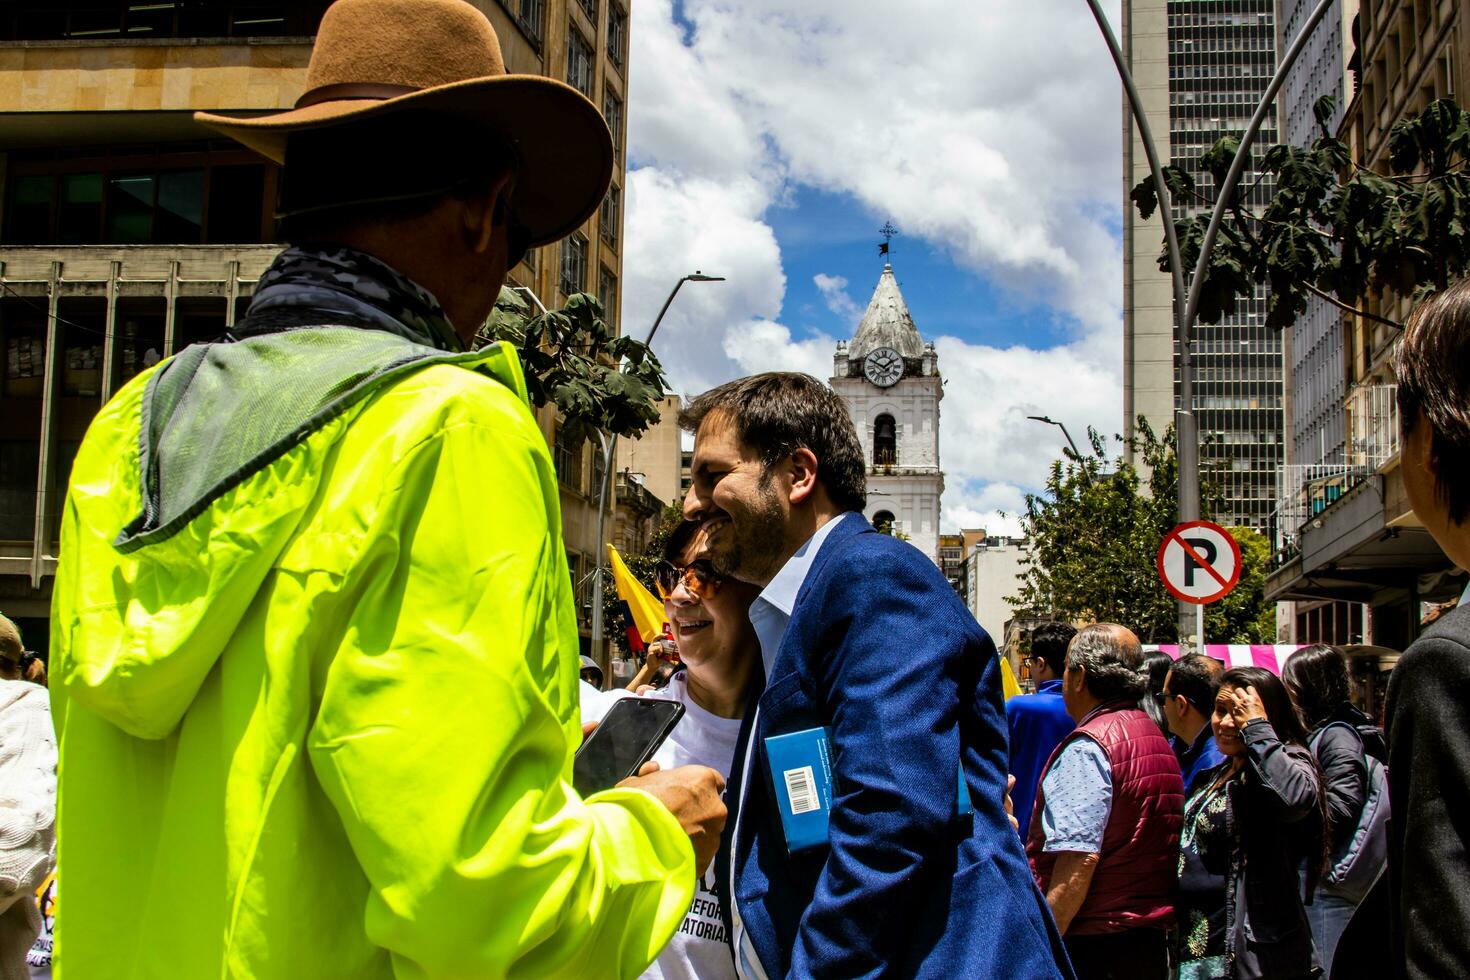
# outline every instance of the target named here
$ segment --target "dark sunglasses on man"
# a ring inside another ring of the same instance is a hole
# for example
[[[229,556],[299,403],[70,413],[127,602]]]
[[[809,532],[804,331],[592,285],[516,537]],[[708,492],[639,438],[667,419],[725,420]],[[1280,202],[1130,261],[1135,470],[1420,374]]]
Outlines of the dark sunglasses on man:
[[[660,561],[655,568],[655,584],[662,600],[668,601],[681,583],[689,595],[697,600],[713,596],[718,592],[723,580],[714,570],[712,564],[706,559],[698,559],[682,567],[668,561]]]

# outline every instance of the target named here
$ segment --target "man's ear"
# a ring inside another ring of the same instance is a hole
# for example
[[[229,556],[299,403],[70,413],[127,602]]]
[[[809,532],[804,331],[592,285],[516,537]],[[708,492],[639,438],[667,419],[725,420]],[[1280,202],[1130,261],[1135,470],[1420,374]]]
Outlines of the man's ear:
[[[475,253],[482,254],[489,249],[495,230],[505,225],[509,219],[508,201],[511,190],[511,173],[507,170],[498,176],[491,185],[481,192],[463,198],[463,220],[467,242]]]
[[[805,447],[792,452],[788,460],[792,479],[790,499],[793,504],[799,504],[809,499],[817,487],[818,462],[814,453]]]

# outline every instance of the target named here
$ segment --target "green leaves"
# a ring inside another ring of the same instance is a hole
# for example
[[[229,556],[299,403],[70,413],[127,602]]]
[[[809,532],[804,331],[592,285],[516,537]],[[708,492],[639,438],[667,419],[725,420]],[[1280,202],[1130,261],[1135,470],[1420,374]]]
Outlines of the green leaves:
[[[1370,293],[1416,294],[1427,289],[1441,289],[1470,270],[1470,178],[1463,170],[1470,158],[1470,115],[1449,98],[1435,101],[1419,115],[1396,123],[1388,139],[1392,173],[1378,174],[1352,161],[1348,146],[1327,131],[1335,111],[1334,99],[1323,97],[1313,108],[1323,135],[1308,148],[1280,144],[1267,149],[1256,164],[1260,174],[1274,182],[1275,192],[1262,209],[1248,208],[1249,184],[1229,203],[1200,291],[1199,321],[1211,324],[1234,312],[1239,300],[1268,285],[1267,324],[1278,329],[1290,326],[1303,312],[1314,288],[1351,307]],[[1196,265],[1208,218],[1198,213],[1177,224],[1187,276]],[[1240,143],[1235,137],[1225,137],[1200,158],[1198,166],[1221,185]],[[1151,180],[1135,186],[1130,198],[1146,221],[1158,207]],[[1185,194],[1198,197],[1189,175],[1174,165],[1169,187],[1177,200]],[[1158,267],[1168,272],[1167,249],[1161,248]]]
[[[599,300],[583,292],[570,297],[562,309],[535,316],[529,305],[516,291],[503,288],[491,316],[477,337],[477,346],[501,340],[516,347],[522,363],[532,404],[538,407],[553,403],[564,418],[563,424],[574,441],[591,436],[593,430],[604,430],[625,438],[638,436],[659,419],[658,403],[666,391],[661,365],[647,346],[631,338],[615,335],[605,322]]]
[[[1007,600],[1018,612],[1079,622],[1110,621],[1128,625],[1146,644],[1177,641],[1177,604],[1158,579],[1154,558],[1165,535],[1177,523],[1178,471],[1171,428],[1159,438],[1141,417],[1132,453],[1148,476],[1146,486],[1139,469],[1121,457],[1110,458],[1107,442],[1094,430],[1089,430],[1089,446],[1079,458],[1070,454],[1053,464],[1043,493],[1027,496],[1023,527],[1031,542],[1018,595]],[[1264,601],[1264,583],[1271,545],[1253,530],[1237,529],[1231,532],[1243,540],[1244,566],[1240,583],[1227,599],[1207,609],[1207,635],[1211,642],[1272,642],[1274,638],[1274,607]],[[1206,516],[1221,505],[1219,487],[1205,475],[1201,502]]]

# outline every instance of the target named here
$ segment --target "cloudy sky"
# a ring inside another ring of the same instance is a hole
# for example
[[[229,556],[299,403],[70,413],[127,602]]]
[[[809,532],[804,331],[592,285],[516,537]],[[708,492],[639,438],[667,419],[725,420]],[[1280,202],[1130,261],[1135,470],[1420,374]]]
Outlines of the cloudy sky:
[[[992,0],[960,6],[949,0],[636,0],[633,9],[623,319],[625,329],[641,336],[676,279],[695,269],[728,277],[728,282],[686,286],[660,328],[656,348],[677,390],[690,394],[742,374],[780,368],[830,377],[835,340],[850,338],[881,271],[877,229],[890,219],[899,229],[891,262],[921,333],[938,347],[947,392],[941,406],[941,451],[946,480],[942,525],[1014,532],[1024,490],[1037,488],[1063,442],[1059,431],[1024,418],[1041,413],[1064,421],[1079,440],[1090,424],[1109,434],[1121,429],[1121,121],[1118,85],[1104,46],[1082,0]]]

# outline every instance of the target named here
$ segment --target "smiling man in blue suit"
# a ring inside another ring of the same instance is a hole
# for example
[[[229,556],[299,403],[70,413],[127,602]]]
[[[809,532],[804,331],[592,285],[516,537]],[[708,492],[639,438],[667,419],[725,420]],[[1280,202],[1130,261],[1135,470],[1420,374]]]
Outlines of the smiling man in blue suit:
[[[749,613],[762,649],[764,690],[750,703],[726,794],[731,813],[716,873],[726,893],[736,965],[742,977],[991,977],[1070,978],[1067,956],[1004,809],[1008,755],[998,658],[992,641],[970,615],[933,562],[911,546],[874,530],[862,516],[866,498],[864,457],[846,407],[832,391],[805,374],[773,373],[733,381],[696,398],[680,415],[680,426],[697,434],[685,517],[706,522],[708,554],[718,572],[764,587]],[[815,729],[828,732],[833,789],[825,844],[789,851],[767,758],[768,739]],[[969,814],[957,799],[961,774],[971,802]]]

